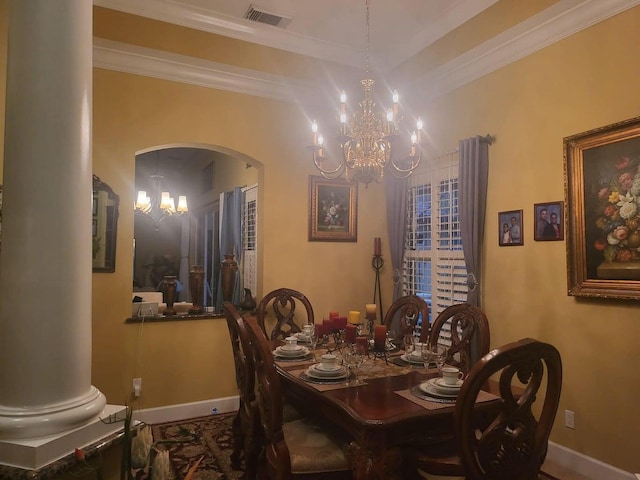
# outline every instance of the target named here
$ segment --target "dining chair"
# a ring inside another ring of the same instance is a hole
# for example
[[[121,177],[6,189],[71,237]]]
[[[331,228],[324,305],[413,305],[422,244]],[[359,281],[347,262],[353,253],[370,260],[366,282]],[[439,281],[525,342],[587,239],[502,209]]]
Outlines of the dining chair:
[[[239,408],[232,425],[233,439],[233,448],[231,456],[231,464],[234,469],[239,469],[244,458],[246,478],[255,478],[257,471],[257,465],[259,450],[261,444],[257,426],[258,422],[258,412],[255,394],[255,369],[253,357],[244,319],[233,305],[225,300],[223,307],[231,341],[235,367],[236,380],[239,394]]]
[[[310,302],[306,296],[299,291],[287,288],[279,288],[268,293],[264,296],[258,305],[256,312],[257,320],[265,335],[272,340],[279,339],[283,339],[293,334],[301,331],[299,324],[295,322],[296,305],[302,305],[306,314],[306,318],[297,322],[304,324],[304,323],[315,324],[313,309]],[[267,332],[267,318],[275,317],[275,325],[269,334]],[[299,318],[303,317],[299,314]]]
[[[419,317],[422,321],[420,340],[422,342],[426,342],[429,335],[429,307],[425,300],[416,295],[407,295],[400,297],[394,301],[385,314],[384,322],[389,332],[393,331],[398,335],[414,334]],[[394,323],[397,318],[398,321]]]
[[[413,449],[404,452],[408,471],[405,476],[409,478],[430,478],[453,477],[469,480],[536,480],[546,455],[549,438],[559,404],[562,381],[562,366],[560,354],[554,346],[534,339],[527,338],[505,345],[488,353],[474,365],[464,382],[456,401],[454,413],[454,424],[455,441],[421,450]],[[487,381],[494,375],[499,375],[499,388],[500,402],[484,413],[480,424],[475,406],[477,398]]]
[[[440,343],[447,345],[447,354],[446,363],[459,368],[466,374],[477,360],[483,356],[489,351],[490,339],[490,333],[488,320],[481,308],[465,303],[460,303],[445,308],[435,319],[432,324],[428,342],[432,345]]]
[[[281,384],[276,368],[270,344],[254,316],[244,315],[253,353],[256,370],[256,388],[255,392],[260,421],[260,428],[264,446],[261,456],[261,473],[271,480],[304,479],[346,479],[352,477],[346,454],[347,442],[340,440],[338,436],[306,418],[284,423]]]

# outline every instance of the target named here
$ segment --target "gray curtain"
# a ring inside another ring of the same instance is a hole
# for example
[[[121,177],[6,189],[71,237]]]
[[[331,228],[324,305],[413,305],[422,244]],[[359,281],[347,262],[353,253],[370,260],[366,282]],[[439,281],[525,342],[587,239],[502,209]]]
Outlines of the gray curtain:
[[[391,263],[393,271],[393,280],[394,282],[392,303],[402,295],[402,267],[404,248],[407,226],[407,179],[400,179],[396,178],[391,175],[385,175],[385,182],[386,209],[387,217],[388,235],[391,254]]]
[[[237,187],[232,191],[224,193],[224,200],[222,210],[220,241],[220,258],[223,258],[225,254],[234,254],[239,267],[236,273],[232,301],[233,305],[238,305],[242,299],[242,252],[242,210],[244,202],[244,193],[240,187]],[[222,270],[219,275],[218,283],[219,287],[217,292],[216,309],[221,311],[222,307]]]
[[[481,293],[481,287],[480,283],[482,274],[481,261],[482,246],[484,230],[488,179],[488,147],[492,140],[490,136],[484,137],[477,136],[459,141],[459,207],[461,227],[461,236],[464,252],[465,262],[468,274],[468,295],[467,302],[472,305],[480,307]]]

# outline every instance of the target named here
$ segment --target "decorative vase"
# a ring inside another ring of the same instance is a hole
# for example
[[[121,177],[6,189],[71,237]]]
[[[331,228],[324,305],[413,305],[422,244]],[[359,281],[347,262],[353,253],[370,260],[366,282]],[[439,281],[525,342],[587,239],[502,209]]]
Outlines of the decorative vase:
[[[176,315],[176,311],[173,306],[175,301],[175,297],[177,285],[177,276],[164,276],[163,281],[163,290],[165,298],[166,307],[163,313],[165,316],[172,315]]]
[[[240,308],[244,310],[254,310],[256,307],[256,302],[254,298],[252,297],[251,290],[247,288],[244,288],[244,297],[242,301],[239,305]]]
[[[222,271],[222,293],[223,301],[232,301],[233,292],[235,284],[235,277],[238,269],[238,265],[234,258],[234,254],[224,254],[224,259],[221,263]]]
[[[192,306],[189,310],[189,314],[203,314],[203,296],[204,274],[204,267],[200,265],[193,265],[191,268],[189,277]]]

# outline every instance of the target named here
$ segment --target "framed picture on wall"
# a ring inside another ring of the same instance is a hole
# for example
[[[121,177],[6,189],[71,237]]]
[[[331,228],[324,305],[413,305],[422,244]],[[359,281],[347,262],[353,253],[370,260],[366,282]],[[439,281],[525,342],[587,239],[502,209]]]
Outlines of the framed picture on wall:
[[[534,204],[534,240],[539,241],[555,241],[564,239],[564,206],[562,201]]]
[[[640,174],[640,116],[567,137],[563,138],[565,170],[567,222],[568,295],[602,298],[640,299]]]
[[[310,176],[309,225],[309,241],[324,241],[357,242],[357,184],[348,182],[341,179],[329,180],[319,176]]]
[[[504,211],[498,213],[499,234],[499,246],[519,246],[523,245],[523,210],[514,210],[512,211]]]

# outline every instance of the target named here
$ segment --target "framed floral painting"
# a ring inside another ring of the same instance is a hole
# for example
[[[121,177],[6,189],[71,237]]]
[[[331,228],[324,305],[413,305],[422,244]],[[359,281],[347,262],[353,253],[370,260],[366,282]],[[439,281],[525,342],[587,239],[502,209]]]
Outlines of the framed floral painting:
[[[348,182],[341,179],[329,180],[319,176],[311,176],[309,185],[310,191],[309,241],[324,241],[357,242],[357,184]]]
[[[565,138],[563,142],[566,189],[567,229],[568,295],[603,298],[640,299],[640,116]]]

